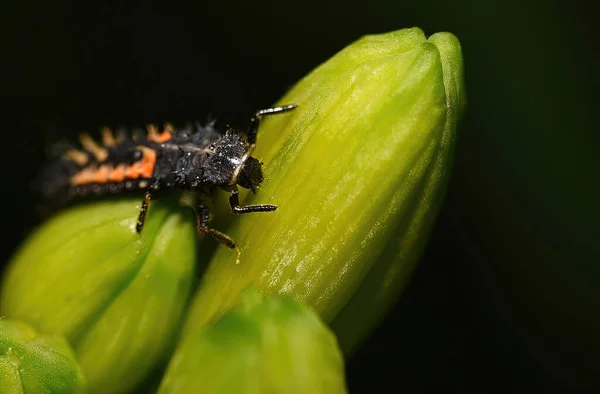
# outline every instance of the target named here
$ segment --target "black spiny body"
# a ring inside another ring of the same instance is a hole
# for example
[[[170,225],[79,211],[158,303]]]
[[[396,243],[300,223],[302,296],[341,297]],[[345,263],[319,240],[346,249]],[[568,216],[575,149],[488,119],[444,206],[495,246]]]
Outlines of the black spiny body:
[[[242,131],[227,126],[225,133],[220,133],[211,124],[176,131],[168,125],[161,134],[155,126],[149,126],[147,134],[136,132],[132,138],[121,132],[116,138],[108,129],[103,130],[103,143],[99,145],[84,133],[80,138],[83,149],[70,149],[65,151],[60,158],[46,168],[40,181],[42,194],[48,202],[64,202],[90,194],[101,195],[135,189],[145,189],[145,194],[136,227],[138,233],[142,231],[148,206],[153,195],[157,190],[179,189],[205,194],[218,187],[230,192],[229,202],[233,213],[267,212],[277,209],[275,205],[259,205],[239,206],[237,185],[253,191],[263,182],[261,163],[251,155],[256,139],[259,123],[262,116],[286,112],[297,107],[293,105],[269,108],[258,111],[251,120],[248,130]],[[208,227],[209,210],[199,197],[196,212],[199,233],[206,235],[231,248],[236,248],[235,242],[227,235]]]

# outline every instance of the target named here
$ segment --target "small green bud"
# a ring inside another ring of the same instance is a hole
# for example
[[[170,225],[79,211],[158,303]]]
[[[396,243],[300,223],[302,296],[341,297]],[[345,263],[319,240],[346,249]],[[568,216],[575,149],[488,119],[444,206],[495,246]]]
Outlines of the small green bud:
[[[159,389],[159,394],[216,393],[276,394],[298,393],[327,394],[346,393],[343,359],[335,337],[314,313],[287,297],[279,296],[270,296],[263,299],[257,291],[249,290],[243,294],[241,304],[226,314],[215,323],[189,335],[180,346],[168,369]]]
[[[376,322],[397,296],[421,254],[443,200],[451,169],[457,125],[464,103],[460,44],[450,33],[438,33],[427,39],[420,29],[413,28],[380,35],[367,36],[348,46],[302,79],[278,103],[299,105],[290,115],[266,118],[258,134],[256,157],[264,162],[265,181],[256,195],[245,194],[245,204],[269,203],[280,207],[274,213],[241,216],[228,231],[241,247],[240,264],[235,264],[236,255],[227,249],[219,246],[204,276],[186,323],[185,332],[191,332],[235,305],[242,290],[252,285],[264,293],[285,293],[315,309],[326,322],[333,322],[343,349],[350,349]],[[341,313],[342,325],[333,320]]]
[[[193,210],[178,206],[174,201],[157,200],[152,202],[142,234],[137,234],[135,230],[141,199],[135,198],[90,203],[66,210],[43,224],[23,245],[13,258],[3,282],[0,307],[3,315],[30,323],[44,332],[64,334],[70,342],[88,381],[91,393],[125,392],[146,377],[157,364],[165,359],[172,350],[194,279],[197,241]]]
[[[66,394],[85,393],[85,380],[71,348],[64,337],[55,335],[51,336],[40,335],[31,327],[20,321],[0,319],[0,393],[7,394]]]

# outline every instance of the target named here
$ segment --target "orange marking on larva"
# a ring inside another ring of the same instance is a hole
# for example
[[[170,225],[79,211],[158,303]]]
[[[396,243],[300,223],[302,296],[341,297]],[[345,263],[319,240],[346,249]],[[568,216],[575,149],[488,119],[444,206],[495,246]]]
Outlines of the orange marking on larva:
[[[127,179],[135,179],[139,177],[138,171],[139,163],[135,163],[131,165],[126,167],[124,171],[124,174]]]
[[[145,178],[151,178],[153,174],[154,168],[156,161],[156,152],[152,149],[145,146],[138,146],[137,148],[143,153],[143,157],[138,163],[140,164],[139,169],[139,173],[140,177]]]
[[[164,127],[164,131],[160,134],[158,142],[162,143],[167,141],[171,139],[174,133],[174,128],[171,123],[166,123]]]
[[[83,152],[76,150],[73,149],[66,152],[65,155],[66,158],[74,162],[80,166],[84,166],[88,162],[89,158],[87,154]]]
[[[172,138],[172,134],[169,132],[164,131],[164,132],[161,133],[155,141],[159,143],[162,143],[168,141]]]
[[[173,128],[171,125],[165,125],[165,130],[161,133],[159,133],[157,127],[153,125],[149,125],[148,128],[148,137],[147,135],[148,140],[160,143],[166,142],[172,138],[172,134]]]
[[[84,184],[93,183],[94,182],[95,174],[95,169],[93,168],[85,168],[80,171],[72,176],[70,181],[72,185],[80,185]]]
[[[159,134],[158,129],[155,125],[151,124],[147,126],[148,133],[147,135],[147,139],[151,141],[155,141],[159,138]]]
[[[121,182],[125,180],[125,174],[126,166],[122,164],[120,165],[119,165],[110,172],[108,177],[110,182]]]
[[[116,141],[113,135],[111,130],[107,127],[101,130],[102,137],[104,146],[111,147],[115,146],[117,142]]]
[[[112,169],[112,166],[108,165],[101,165],[96,171],[94,175],[94,182],[97,183],[106,183],[109,179],[109,175]]]
[[[105,160],[108,156],[108,151],[97,144],[87,133],[80,134],[80,141],[85,150],[86,150],[94,155],[97,161],[101,162]]]

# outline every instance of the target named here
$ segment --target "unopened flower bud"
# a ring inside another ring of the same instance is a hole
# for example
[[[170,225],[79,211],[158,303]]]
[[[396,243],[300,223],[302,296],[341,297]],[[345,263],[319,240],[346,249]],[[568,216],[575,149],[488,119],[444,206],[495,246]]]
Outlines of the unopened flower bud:
[[[30,323],[43,332],[63,334],[70,341],[88,381],[90,393],[103,393],[126,392],[147,376],[158,363],[163,362],[172,350],[194,279],[197,241],[194,212],[169,201],[157,200],[152,202],[142,234],[136,233],[135,226],[141,200],[127,198],[86,204],[66,210],[43,224],[22,246],[13,258],[2,285],[1,311],[3,315]]]
[[[202,393],[209,394],[224,393],[335,394],[347,392],[344,376],[344,363],[334,335],[314,313],[287,297],[271,296],[264,298],[251,289],[243,295],[241,304],[225,315],[216,323],[190,335],[180,344],[177,355],[172,359],[158,394],[175,394]]]
[[[264,292],[288,294],[315,309],[326,322],[332,322],[343,349],[350,349],[371,328],[395,299],[421,255],[443,201],[451,170],[457,126],[464,104],[461,51],[458,41],[450,33],[438,33],[427,39],[421,30],[414,28],[384,34],[367,36],[348,46],[302,79],[279,102],[299,105],[290,115],[266,119],[258,135],[256,155],[264,163],[265,181],[256,195],[246,195],[245,204],[269,203],[280,207],[271,214],[241,216],[227,233],[240,242],[240,264],[235,264],[236,255],[226,248],[219,248],[206,271],[187,320],[185,332],[194,331],[235,304],[242,290],[252,285]]]

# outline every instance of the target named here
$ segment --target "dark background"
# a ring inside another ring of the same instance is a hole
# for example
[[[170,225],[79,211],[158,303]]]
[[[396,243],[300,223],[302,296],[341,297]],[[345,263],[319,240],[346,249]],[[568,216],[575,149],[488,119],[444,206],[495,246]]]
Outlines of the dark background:
[[[5,219],[0,260],[5,262],[36,221],[29,184],[41,164],[45,147],[57,139],[106,126],[142,126],[150,122],[205,120],[209,114],[224,122],[244,125],[253,110],[273,104],[297,79],[359,37],[418,25],[429,35],[442,30],[455,33],[463,45],[469,106],[460,133],[455,170],[445,206],[422,261],[395,310],[348,363],[347,374],[350,392],[459,393],[527,392],[534,390],[556,393],[597,391],[600,348],[598,315],[600,274],[599,140],[597,123],[600,53],[593,29],[598,16],[585,2],[440,0],[397,2],[324,1],[308,0],[302,2],[260,1],[196,2],[192,5],[160,5],[145,1],[113,2],[15,2],[2,13],[2,53],[3,139],[0,159]]]

